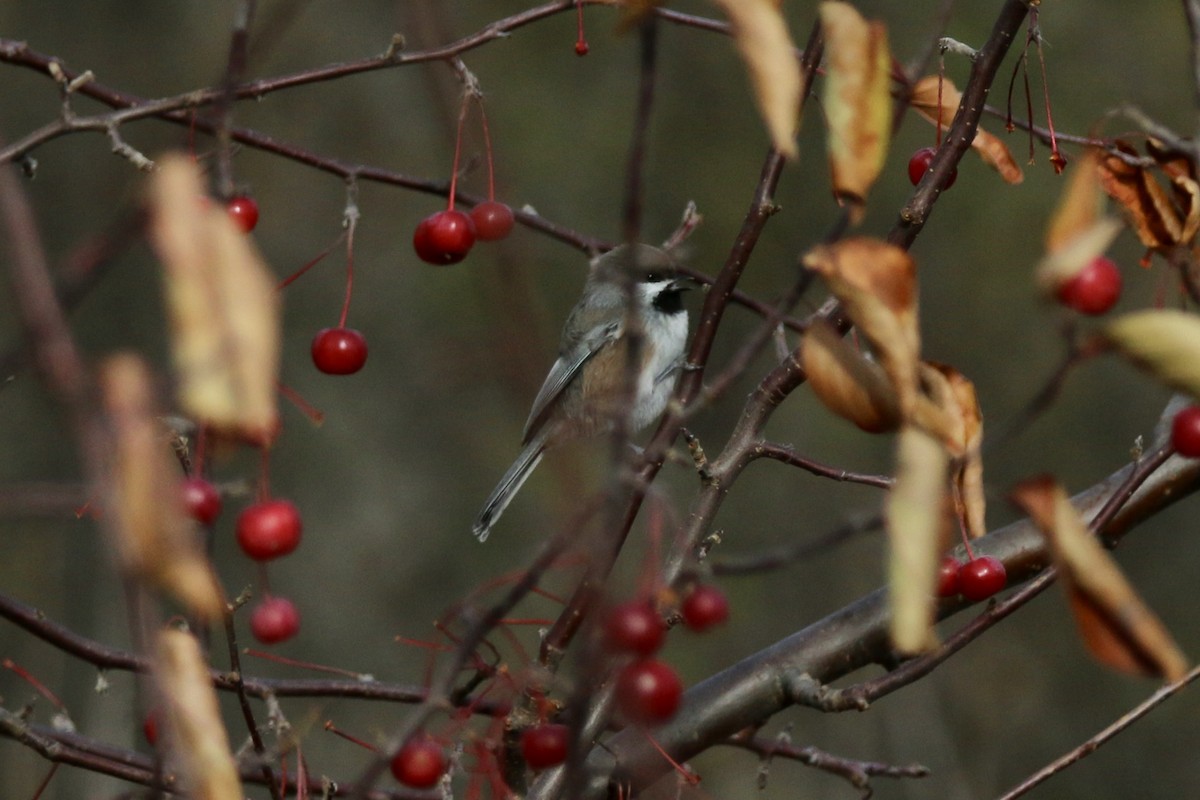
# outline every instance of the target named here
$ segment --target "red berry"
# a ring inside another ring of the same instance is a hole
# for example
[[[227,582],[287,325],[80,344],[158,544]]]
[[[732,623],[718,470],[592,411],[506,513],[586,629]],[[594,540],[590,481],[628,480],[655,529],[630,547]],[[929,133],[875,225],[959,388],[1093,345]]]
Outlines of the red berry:
[[[616,685],[617,703],[625,716],[636,722],[652,724],[665,722],[673,716],[678,708],[682,693],[682,685],[674,669],[662,661],[647,659],[628,664],[619,673]]]
[[[152,746],[157,745],[158,735],[158,711],[152,710],[146,714],[143,721],[142,730],[145,740]]]
[[[1191,458],[1200,457],[1200,406],[1192,405],[1178,412],[1175,417],[1172,424],[1172,444],[1177,453],[1183,456]]]
[[[506,238],[512,230],[514,223],[514,216],[510,207],[506,204],[494,201],[486,201],[475,206],[471,211],[470,216],[474,224],[477,238],[482,241],[494,241]]]
[[[468,215],[456,210],[444,210],[428,216],[419,223],[413,234],[413,246],[418,256],[429,264],[446,265],[457,263],[464,259],[474,244],[476,237],[474,223]]]
[[[276,644],[292,638],[299,631],[300,621],[299,614],[294,604],[286,598],[271,596],[265,598],[251,613],[250,624],[251,632],[257,640],[265,644]]]
[[[232,198],[227,206],[227,212],[236,225],[245,233],[251,232],[256,226],[259,216],[259,209],[255,200],[248,196],[243,195]]]
[[[521,735],[521,749],[523,758],[531,769],[538,770],[557,765],[566,760],[569,741],[569,730],[566,725],[545,723],[528,728]]]
[[[1079,272],[1059,286],[1057,294],[1059,301],[1065,305],[1083,314],[1092,315],[1104,314],[1115,305],[1121,294],[1122,282],[1120,273],[1114,262],[1103,256],[1097,256]]]
[[[659,614],[646,601],[632,601],[618,606],[610,611],[605,621],[605,637],[608,645],[615,651],[631,653],[642,656],[653,655],[663,644],[666,628]]]
[[[442,750],[433,740],[423,737],[411,740],[404,745],[392,760],[390,766],[392,774],[398,782],[412,788],[430,788],[437,784],[446,769],[446,761]]]
[[[928,170],[937,152],[936,148],[926,147],[918,150],[913,154],[908,163],[908,174],[911,182],[914,186],[918,184]],[[952,170],[948,179],[943,189],[949,189],[957,179],[957,165]]]
[[[311,356],[316,367],[323,373],[334,375],[346,375],[355,373],[363,367],[367,358],[368,350],[365,338],[359,331],[343,327],[322,329],[315,335],[311,345]]]
[[[196,477],[192,477],[184,480],[181,485],[182,496],[186,512],[190,516],[205,525],[211,525],[219,515],[222,509],[222,502],[219,492],[213,484],[206,480]]]
[[[584,40],[578,40],[574,45],[575,52],[579,57],[586,56],[589,52],[589,44]]]
[[[955,557],[947,555],[943,557],[939,567],[937,593],[939,597],[953,597],[959,593],[960,574],[961,564]]]
[[[291,553],[299,543],[302,531],[302,523],[298,510],[290,501],[277,499],[254,504],[243,510],[237,519],[236,532],[238,543],[247,556],[258,561],[265,561]]]
[[[684,624],[693,631],[700,632],[727,620],[729,613],[728,600],[719,588],[709,585],[697,585],[684,600],[681,609]]]
[[[1005,588],[1007,581],[1006,569],[1001,561],[991,556],[980,556],[962,565],[959,571],[959,591],[966,599],[975,602],[987,599]]]

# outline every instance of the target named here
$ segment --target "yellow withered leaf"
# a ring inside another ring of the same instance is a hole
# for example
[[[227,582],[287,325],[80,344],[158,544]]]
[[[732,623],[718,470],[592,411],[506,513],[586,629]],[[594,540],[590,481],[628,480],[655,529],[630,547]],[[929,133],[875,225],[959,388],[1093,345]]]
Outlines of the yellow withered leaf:
[[[892,103],[889,91],[891,60],[886,31],[880,22],[867,22],[849,3],[834,0],[820,3],[820,16],[825,42],[827,65],[824,104],[829,127],[828,144],[835,195],[854,204],[852,214],[861,219],[863,202],[885,163],[891,134]]]
[[[1046,232],[1046,254],[1036,269],[1035,278],[1040,289],[1051,296],[1093,260],[1107,250],[1122,227],[1120,221],[1104,214],[1106,196],[1101,181],[1099,168],[1101,152],[1089,148],[1072,166],[1068,181]]]
[[[906,251],[880,240],[858,237],[816,247],[805,256],[803,264],[822,275],[831,290],[845,306],[848,316],[873,346],[896,392],[902,416],[910,413],[917,395],[918,358],[920,345],[917,323],[916,264]]]
[[[242,800],[244,795],[215,694],[199,644],[191,634],[174,629],[159,632],[154,653],[154,672],[168,733],[167,742],[184,777],[189,796],[206,800]]]
[[[1111,557],[1090,532],[1064,490],[1052,477],[1042,476],[1022,482],[1012,492],[1013,499],[1030,517],[1046,537],[1083,641],[1090,651],[1101,663],[1123,672],[1160,677],[1170,681],[1181,678],[1187,672],[1187,661],[1162,623],[1142,601]]]
[[[969,537],[978,538],[986,534],[986,505],[981,447],[983,434],[983,419],[974,384],[956,369],[948,365],[924,361],[921,366],[921,380],[925,395],[940,411],[940,426],[925,424],[924,429],[941,437],[948,453],[955,458],[950,475],[955,509]],[[930,415],[921,411],[925,403],[918,402],[914,421],[920,426]]]
[[[729,19],[736,45],[748,71],[757,103],[774,148],[787,157],[794,158],[798,153],[795,137],[799,121],[800,105],[804,90],[804,83],[794,45],[780,7],[780,0],[715,0]]]
[[[158,425],[151,374],[145,364],[137,357],[129,354],[110,357],[99,370],[105,412],[113,438],[113,472],[112,495],[108,508],[122,566],[127,573],[172,595],[197,614],[210,621],[221,616],[224,604],[219,586],[193,524],[186,518],[178,480],[179,468],[172,464],[164,430]]]
[[[198,169],[186,156],[175,154],[163,157],[151,183],[151,241],[163,265],[172,354],[178,378],[179,401],[184,411],[205,425],[260,441],[269,439],[276,426],[276,393],[280,345],[279,299],[268,270],[249,237],[237,229],[224,210],[207,200]]]
[[[871,434],[895,430],[900,420],[896,394],[882,368],[859,352],[833,329],[827,322],[815,321],[807,330],[801,344],[801,361],[809,385],[826,408]]]
[[[891,635],[894,646],[902,653],[916,653],[935,646],[936,638],[933,628],[936,610],[937,557],[947,537],[949,523],[946,502],[948,456],[942,443],[929,434],[913,426],[904,426],[898,434],[895,481],[888,494],[885,505],[886,524],[890,545],[889,572],[889,600],[891,608]]]
[[[911,103],[921,116],[935,125],[940,123],[943,131],[950,126],[961,100],[961,94],[951,81],[941,77],[941,106],[938,102],[939,76],[933,75],[922,78],[914,85]],[[987,165],[995,169],[1006,182],[1014,185],[1023,182],[1023,173],[1004,141],[979,126],[971,146]]]
[[[1115,319],[1102,329],[1101,334],[1133,363],[1151,374],[1167,386],[1200,398],[1200,317],[1183,311],[1161,309],[1132,312]]]

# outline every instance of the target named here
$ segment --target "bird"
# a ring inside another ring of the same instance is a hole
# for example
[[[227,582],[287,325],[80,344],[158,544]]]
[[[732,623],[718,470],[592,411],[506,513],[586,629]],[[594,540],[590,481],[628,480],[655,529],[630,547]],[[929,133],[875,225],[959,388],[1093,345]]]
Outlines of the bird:
[[[688,316],[681,297],[688,286],[677,277],[677,265],[670,253],[650,245],[637,243],[621,245],[592,260],[581,296],[568,315],[559,342],[558,355],[533,402],[522,436],[522,450],[486,500],[471,529],[482,543],[512,499],[541,460],[547,447],[572,439],[597,435],[613,429],[621,415],[626,413],[631,430],[641,429],[658,417],[666,407],[683,360],[688,334]],[[638,367],[631,409],[626,406],[628,355],[626,320],[629,309],[636,317],[641,335]]]

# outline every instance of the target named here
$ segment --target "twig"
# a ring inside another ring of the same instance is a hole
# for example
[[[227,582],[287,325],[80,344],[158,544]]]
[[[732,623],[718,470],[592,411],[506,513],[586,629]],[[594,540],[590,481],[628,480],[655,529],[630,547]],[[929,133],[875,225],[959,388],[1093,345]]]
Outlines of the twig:
[[[1089,755],[1200,677],[1200,666],[1197,666],[1181,678],[1160,688],[1144,701],[1095,735],[1080,745],[1031,775],[1019,784],[1003,794],[996,800],[1013,800],[1026,794],[1034,788],[1058,773]]]
[[[860,796],[865,800],[872,796],[870,777],[909,778],[927,777],[931,772],[924,765],[893,765],[880,762],[858,760],[835,755],[811,746],[798,747],[785,740],[755,736],[746,731],[729,738],[724,744],[759,754],[765,763],[777,757],[798,762],[843,778],[860,791]]]

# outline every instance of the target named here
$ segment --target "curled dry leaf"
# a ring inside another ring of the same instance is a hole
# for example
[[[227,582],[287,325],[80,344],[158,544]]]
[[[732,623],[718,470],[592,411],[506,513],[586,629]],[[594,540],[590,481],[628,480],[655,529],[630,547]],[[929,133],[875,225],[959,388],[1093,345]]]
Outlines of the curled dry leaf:
[[[1046,255],[1036,269],[1036,281],[1043,292],[1052,295],[1096,257],[1103,254],[1109,247],[1122,227],[1120,221],[1104,214],[1105,194],[1101,184],[1099,168],[1101,152],[1090,148],[1074,163],[1070,177],[1046,232]]]
[[[895,391],[880,366],[867,358],[844,339],[827,323],[817,320],[808,329],[801,343],[801,361],[810,386],[826,408],[870,433],[880,433],[894,430],[899,426],[900,416]]]
[[[892,106],[889,91],[891,60],[886,31],[880,22],[867,22],[849,3],[833,1],[820,4],[820,16],[827,54],[825,108],[829,128],[828,143],[835,197],[853,202],[856,223],[862,215],[862,205],[885,162],[891,133]]]
[[[849,317],[873,346],[896,392],[902,415],[910,413],[917,396],[918,357],[920,345],[917,323],[915,263],[906,251],[885,242],[863,237],[846,239],[831,245],[821,245],[804,256],[804,265],[822,275],[831,290],[845,306]]]
[[[159,633],[154,654],[154,672],[169,734],[168,741],[175,759],[184,775],[190,796],[207,800],[241,800],[244,795],[206,663],[196,639],[188,633],[172,628]]]
[[[891,634],[894,646],[902,653],[916,653],[937,645],[934,629],[936,606],[937,557],[949,533],[949,519],[946,498],[948,456],[942,442],[914,426],[904,426],[897,437],[896,478],[885,503],[885,518],[890,545],[889,576],[889,600],[891,607]]]
[[[1098,170],[1103,188],[1124,210],[1142,243],[1148,248],[1161,251],[1166,250],[1177,244],[1191,243],[1200,228],[1200,189],[1189,169],[1180,165],[1177,159],[1163,155],[1163,170],[1171,183],[1175,199],[1164,190],[1152,172],[1147,168],[1129,163],[1111,152],[1100,159]],[[1118,142],[1117,147],[1128,155],[1137,156],[1136,150],[1126,143]]]
[[[938,106],[938,75],[932,75],[919,79],[913,88],[911,103],[921,116],[932,123],[938,124],[940,118],[941,127],[945,129],[950,126],[961,100],[961,94],[951,81],[942,78],[941,96],[942,104]],[[1007,183],[1015,185],[1023,182],[1023,172],[1002,140],[979,126],[971,145],[985,163],[997,171]]]
[[[1180,209],[1183,220],[1179,243],[1191,242],[1200,230],[1200,183],[1197,182],[1196,165],[1191,156],[1167,149],[1158,139],[1151,137],[1146,142],[1147,151],[1155,160],[1170,183],[1176,207]]]
[[[1187,662],[1165,627],[1141,600],[1111,557],[1090,532],[1064,490],[1051,476],[1041,476],[1021,483],[1013,491],[1012,498],[1031,518],[1046,537],[1064,585],[1080,634],[1089,650],[1101,663],[1123,672],[1160,677],[1170,681],[1180,679],[1187,672]]]
[[[800,104],[804,91],[804,81],[796,55],[796,50],[780,7],[780,0],[715,0],[729,19],[736,45],[749,73],[758,106],[775,149],[791,159],[798,154],[795,138],[799,120]]]
[[[1167,386],[1190,394],[1195,398],[1200,398],[1200,316],[1180,311],[1161,309],[1139,311],[1124,315],[1112,321],[1101,331],[1101,335],[1130,361],[1151,374]]]
[[[134,355],[116,355],[101,365],[100,376],[104,406],[114,440],[113,494],[109,505],[120,558],[125,572],[170,594],[207,620],[220,617],[224,607],[218,583],[204,554],[194,526],[188,521],[167,445],[165,433],[158,424],[151,376],[145,364]]]
[[[163,157],[151,183],[151,240],[162,263],[173,358],[178,374],[180,404],[185,412],[208,426],[261,441],[269,440],[276,427],[276,391],[280,345],[279,301],[270,274],[249,237],[239,231],[226,213],[205,199],[205,191],[197,168],[189,158],[176,154]]]

